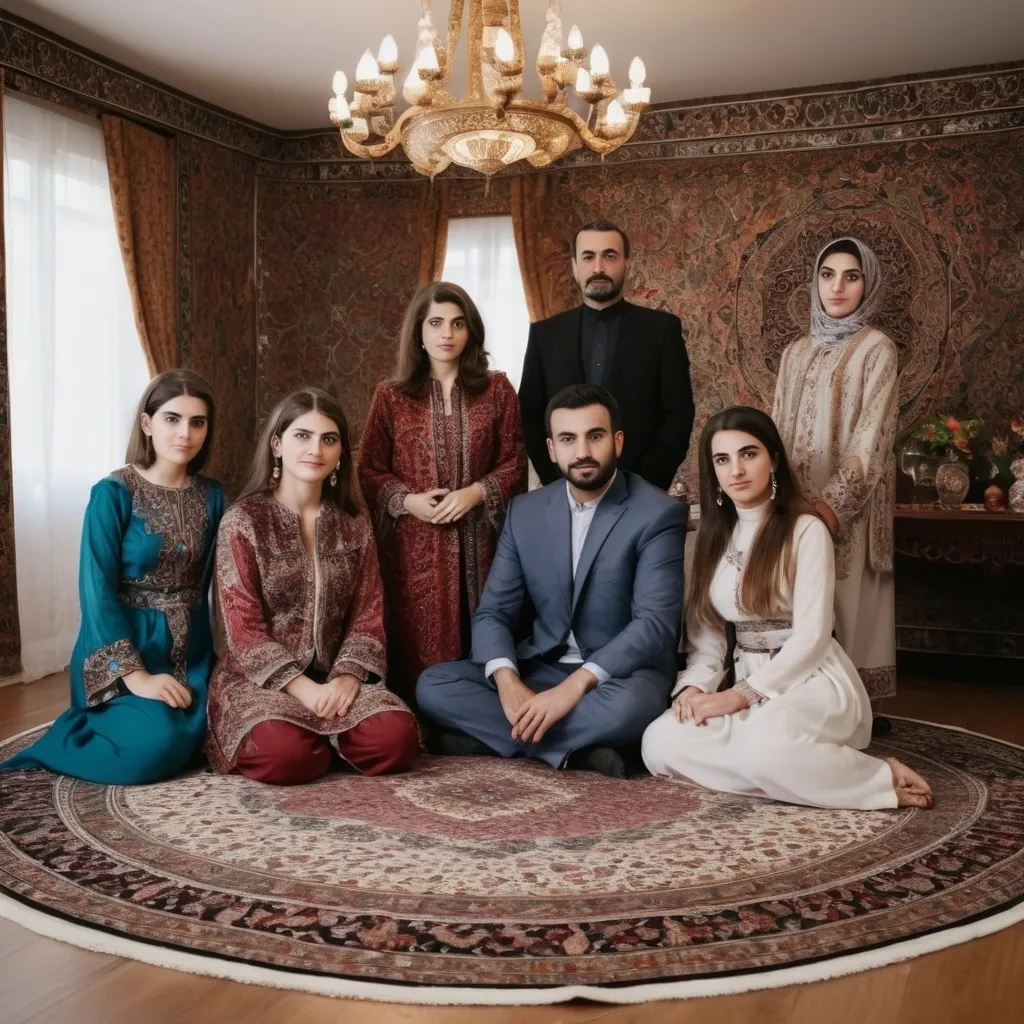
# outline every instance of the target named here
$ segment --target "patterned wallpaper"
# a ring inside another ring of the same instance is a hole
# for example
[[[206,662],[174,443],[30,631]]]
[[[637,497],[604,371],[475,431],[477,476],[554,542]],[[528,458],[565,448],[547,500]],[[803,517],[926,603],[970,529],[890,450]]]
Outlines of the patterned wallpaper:
[[[216,444],[208,472],[223,481],[230,496],[238,493],[246,477],[256,425],[255,414],[256,374],[254,261],[255,160],[242,154],[198,139],[186,139],[179,149],[179,228],[183,241],[179,279],[185,286],[179,289],[180,362],[202,374],[214,385],[218,414]],[[181,188],[181,176],[187,176],[187,193]]]
[[[785,343],[807,330],[810,274],[815,253],[829,238],[842,233],[859,234],[875,248],[887,270],[888,296],[880,323],[898,344],[901,356],[901,425],[936,407],[956,406],[983,416],[1024,407],[1024,147],[1018,132],[979,138],[930,141],[867,149],[613,167],[558,170],[555,174],[541,248],[554,302],[566,308],[577,301],[564,242],[574,225],[602,214],[622,224],[633,240],[632,298],[679,314],[690,329],[688,344],[700,426],[713,411],[737,401],[770,406],[778,358]],[[680,482],[691,494],[695,468],[688,464]]]
[[[882,322],[901,348],[903,423],[929,408],[956,403],[981,415],[1024,406],[1024,133],[1024,62],[893,80],[661,106],[647,113],[634,139],[603,161],[577,150],[555,170],[540,242],[550,291],[564,307],[575,303],[564,242],[578,222],[600,214],[622,221],[635,241],[632,298],[678,312],[688,325],[699,426],[711,411],[733,401],[768,402],[779,351],[805,326],[810,262],[820,242],[837,231],[861,233],[889,267],[890,291]],[[278,133],[177,92],[0,11],[0,66],[5,87],[86,113],[117,112],[176,137],[178,155],[179,339],[182,361],[211,377],[219,395],[219,442],[211,469],[234,492],[242,482],[259,420],[285,391],[304,382],[328,386],[343,396],[358,431],[375,382],[392,371],[397,330],[417,277],[419,210],[428,184],[399,158],[368,163],[347,158],[334,131]],[[454,168],[446,173],[453,216],[507,210],[507,175],[498,175],[486,190],[478,177]],[[0,437],[0,524],[11,522],[9,463]],[[17,621],[13,587],[0,592],[0,629]],[[0,343],[0,431],[7,433],[6,367]],[[12,574],[11,553],[0,541],[0,579]],[[693,487],[689,465],[676,483],[684,491]]]
[[[382,183],[307,183],[261,179],[258,188],[257,293],[258,337],[257,374],[257,415],[261,420],[285,393],[306,383],[326,388],[341,397],[355,434],[361,430],[375,383],[393,373],[397,339],[406,307],[416,288],[420,257],[419,227],[421,206],[429,183],[425,181]]]

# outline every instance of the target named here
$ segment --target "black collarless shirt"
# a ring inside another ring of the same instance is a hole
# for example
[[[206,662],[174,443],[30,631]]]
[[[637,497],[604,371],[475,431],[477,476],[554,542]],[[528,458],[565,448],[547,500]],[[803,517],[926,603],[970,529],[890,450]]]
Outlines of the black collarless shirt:
[[[586,383],[606,386],[618,344],[622,314],[625,307],[625,301],[621,299],[612,305],[600,310],[584,305],[581,318],[580,354]]]

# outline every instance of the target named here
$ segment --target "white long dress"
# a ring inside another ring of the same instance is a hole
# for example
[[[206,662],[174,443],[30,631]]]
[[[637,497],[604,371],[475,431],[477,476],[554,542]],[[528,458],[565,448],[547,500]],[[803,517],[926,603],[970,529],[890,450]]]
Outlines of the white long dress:
[[[739,519],[729,547],[712,580],[710,596],[717,613],[736,626],[736,686],[751,702],[751,708],[709,720],[704,726],[678,722],[671,708],[649,726],[642,739],[643,760],[653,775],[687,778],[707,788],[813,806],[856,809],[892,808],[898,805],[890,768],[885,761],[861,752],[870,742],[872,717],[868,695],[851,661],[832,635],[833,619],[834,561],[832,540],[825,525],[814,516],[800,516],[795,529],[793,585],[773,619],[767,621],[741,611],[739,604],[742,569],[768,503],[755,510],[737,509]],[[706,692],[716,692],[724,678],[727,643],[723,627],[713,627],[688,623],[687,668],[678,675],[673,695],[690,685]]]

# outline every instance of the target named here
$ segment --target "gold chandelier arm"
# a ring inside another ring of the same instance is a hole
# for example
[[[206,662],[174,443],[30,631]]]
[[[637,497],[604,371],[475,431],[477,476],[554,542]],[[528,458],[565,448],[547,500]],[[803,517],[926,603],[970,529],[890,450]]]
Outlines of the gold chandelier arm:
[[[382,157],[393,151],[401,144],[402,129],[407,120],[416,113],[421,111],[421,107],[412,107],[404,111],[381,142],[367,145],[350,138],[343,129],[340,134],[343,144],[348,151],[357,157],[374,159]]]
[[[446,44],[446,51],[447,57],[443,76],[438,84],[443,85],[447,84],[452,77],[454,66],[454,54],[459,42],[464,9],[464,0],[452,0],[450,7]]]
[[[469,22],[467,32],[467,99],[480,102],[484,97],[482,60],[483,54],[483,0],[470,0]],[[456,0],[459,4],[461,11],[461,0]]]
[[[628,128],[622,135],[614,138],[606,138],[592,131],[585,120],[574,110],[568,106],[559,112],[571,121],[582,142],[590,149],[600,154],[609,153],[618,148],[632,136],[639,122],[639,118],[635,116],[630,116]]]
[[[515,43],[517,51],[521,51],[526,46],[522,31],[519,4],[519,0],[508,0],[510,33]],[[525,68],[525,52],[515,52],[514,60]]]

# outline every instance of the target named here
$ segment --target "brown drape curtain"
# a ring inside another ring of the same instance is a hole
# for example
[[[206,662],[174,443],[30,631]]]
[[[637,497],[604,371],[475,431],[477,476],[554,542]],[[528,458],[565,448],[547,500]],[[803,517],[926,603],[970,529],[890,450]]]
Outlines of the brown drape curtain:
[[[178,363],[176,300],[176,163],[174,141],[122,118],[106,115],[102,118],[110,184],[121,251],[131,293],[136,324],[151,373],[156,374],[176,367]]]
[[[7,348],[6,283],[4,241],[4,221],[3,182],[4,164],[3,77],[0,69],[0,678],[21,673],[21,651],[20,628],[16,581],[11,428]]]
[[[547,173],[516,176],[510,181],[510,205],[517,253],[529,315],[533,323],[561,311],[561,307],[554,308],[549,291],[545,286],[540,247],[542,235],[542,227],[547,217],[547,208],[551,179]]]
[[[427,183],[420,215],[420,264],[417,283],[419,288],[440,279],[445,260],[448,234],[449,204],[449,187],[447,181],[431,181]]]

